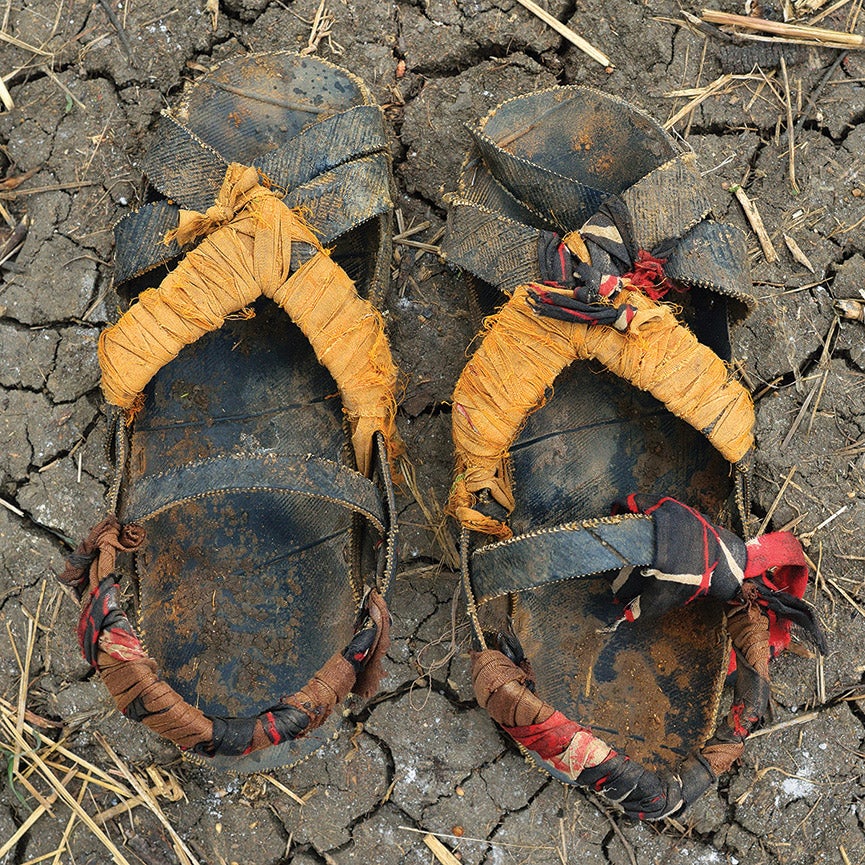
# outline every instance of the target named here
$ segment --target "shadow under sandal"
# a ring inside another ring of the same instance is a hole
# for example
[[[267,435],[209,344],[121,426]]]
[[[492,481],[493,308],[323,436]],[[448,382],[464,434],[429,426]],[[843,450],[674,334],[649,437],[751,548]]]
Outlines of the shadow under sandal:
[[[391,194],[390,163],[381,112],[360,79],[322,60],[279,52],[227,61],[195,84],[182,106],[159,120],[153,147],[144,162],[153,200],[117,225],[117,283],[130,304],[118,322],[103,333],[99,347],[104,397],[126,416],[117,429],[118,474],[111,503],[117,512],[99,525],[69,561],[61,580],[76,588],[84,603],[78,634],[85,656],[100,674],[122,712],[218,767],[247,772],[296,762],[333,737],[336,725],[327,718],[350,691],[367,698],[377,689],[391,628],[386,599],[395,568],[396,523],[390,462],[402,447],[394,424],[396,373],[379,311],[389,275]],[[141,641],[120,606],[114,566],[117,552],[133,552]]]
[[[713,221],[692,153],[683,153],[655,121],[618,99],[580,87],[563,87],[517,97],[496,108],[478,127],[449,211],[445,255],[472,276],[477,306],[488,313],[502,291],[507,301],[481,328],[480,343],[455,386],[452,417],[457,468],[448,509],[461,523],[463,578],[478,651],[473,654],[473,682],[478,700],[536,764],[561,780],[597,791],[639,819],[661,819],[692,803],[742,752],[743,742],[767,711],[769,656],[789,642],[790,622],[799,623],[822,645],[814,615],[801,600],[808,573],[799,543],[789,534],[768,535],[746,544],[717,523],[728,518],[731,498],[743,513],[754,418],[751,397],[729,371],[728,313],[742,314],[753,305],[744,238],[736,228]],[[732,642],[738,673],[731,712],[715,725]],[[663,298],[672,289],[691,328]]]

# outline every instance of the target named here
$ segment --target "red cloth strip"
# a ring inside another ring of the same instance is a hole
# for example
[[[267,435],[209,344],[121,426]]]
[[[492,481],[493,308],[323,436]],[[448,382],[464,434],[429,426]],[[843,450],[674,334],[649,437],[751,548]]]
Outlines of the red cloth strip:
[[[666,295],[670,287],[670,283],[664,272],[663,266],[667,258],[658,258],[653,256],[645,250],[640,249],[632,271],[623,275],[622,279],[629,282],[631,286],[640,290],[653,300],[658,301]]]
[[[505,732],[526,748],[536,753],[543,759],[548,760],[561,754],[567,749],[574,736],[580,732],[592,732],[587,728],[567,718],[561,711],[555,711],[547,720],[541,723],[522,727],[503,727]]]
[[[786,592],[800,599],[804,596],[808,578],[808,568],[800,541],[791,532],[775,532],[758,537],[747,543],[747,560],[745,572],[745,579],[758,579],[773,590]],[[791,626],[789,620],[781,619],[770,610],[767,614],[769,619],[769,642],[771,657],[776,657],[789,646],[791,639]],[[735,670],[735,655],[731,658],[730,671]]]
[[[803,598],[808,578],[808,568],[800,542],[795,536],[788,532],[776,532],[761,536],[747,543],[747,562],[745,572],[745,579],[763,575],[776,590],[786,591],[798,598]],[[766,573],[774,568],[772,576]]]

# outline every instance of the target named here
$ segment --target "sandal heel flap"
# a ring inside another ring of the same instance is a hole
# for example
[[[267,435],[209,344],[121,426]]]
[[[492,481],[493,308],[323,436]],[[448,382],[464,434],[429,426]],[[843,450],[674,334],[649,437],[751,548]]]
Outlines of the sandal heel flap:
[[[154,189],[186,209],[203,212],[215,202],[230,161],[257,166],[264,181],[284,195],[287,206],[300,208],[314,225],[321,244],[330,245],[359,227],[343,246],[360,250],[358,261],[385,244],[393,205],[388,144],[381,109],[373,103],[365,86],[348,72],[318,59],[307,59],[286,52],[268,55],[254,55],[222,63],[216,73],[197,82],[182,107],[161,116],[142,167]],[[163,201],[149,203],[120,221],[115,229],[117,254],[116,287],[177,259],[183,250],[175,243],[165,244],[167,234],[177,226],[177,210]],[[377,261],[373,278],[355,263],[351,277],[379,303],[385,274]],[[319,85],[329,88],[325,94],[314,89]]]
[[[563,236],[579,228],[605,203],[619,195],[631,212],[637,246],[648,251],[663,248],[666,275],[681,287],[705,289],[734,298],[733,317],[740,318],[755,306],[746,256],[741,255],[742,236],[738,229],[709,219],[711,207],[692,153],[681,153],[671,136],[648,115],[613,97],[577,85],[515,97],[492,111],[484,120],[470,129],[475,142],[462,167],[457,192],[451,196],[448,233],[442,247],[449,260],[509,295],[518,284],[541,279],[531,233],[554,230]],[[474,230],[484,240],[471,246]]]
[[[349,71],[316,57],[307,57],[287,51],[249,55],[224,61],[212,72],[196,81],[174,115],[220,154],[231,153],[233,159],[250,164],[309,126],[361,105],[373,105],[374,101],[366,85]]]
[[[515,97],[495,108],[481,124],[484,134],[502,149],[506,149],[518,157],[534,161],[547,170],[577,181],[583,186],[617,195],[678,153],[672,138],[653,118],[626,102],[591,88],[567,86]]]

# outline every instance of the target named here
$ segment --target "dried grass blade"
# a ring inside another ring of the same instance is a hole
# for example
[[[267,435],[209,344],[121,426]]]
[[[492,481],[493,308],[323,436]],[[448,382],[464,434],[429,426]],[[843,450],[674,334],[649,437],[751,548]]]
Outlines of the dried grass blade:
[[[103,825],[118,816],[127,812],[144,803],[142,797],[136,795],[94,815],[93,819],[98,825]]]
[[[751,227],[757,236],[767,263],[775,263],[778,259],[778,255],[766,230],[761,216],[756,206],[739,184],[729,190],[736,196]]]
[[[4,41],[14,46],[26,51],[40,56],[53,58],[51,52],[46,51],[31,45],[9,34],[4,31],[0,30],[0,40]]]
[[[40,755],[43,763],[50,768],[65,769],[66,767],[53,762],[47,758],[55,752],[87,770],[88,774],[94,776],[91,781],[118,795],[129,797],[133,794],[117,780],[98,767],[63,746],[61,742],[45,741],[45,746]],[[0,721],[9,731],[14,731],[15,726],[14,706],[4,699],[0,697]],[[24,733],[37,741],[41,741],[41,734],[28,724],[24,723]]]
[[[36,751],[29,747],[23,737],[18,736],[17,731],[14,732],[23,752],[27,754],[28,759],[34,762],[43,776],[46,780],[91,832],[109,852],[117,865],[131,865],[124,855],[69,792],[67,788],[45,763]]]
[[[0,499],[0,505],[11,512],[20,517],[24,517],[25,515],[24,511],[21,510],[12,504],[3,499]]]
[[[183,840],[178,834],[150,792],[141,783],[111,747],[103,735],[97,731],[93,735],[138,795],[144,799],[144,804],[149,808],[166,830],[171,837],[175,851],[181,861],[182,865],[200,865],[197,859]]]
[[[14,101],[5,83],[1,77],[0,80],[0,98],[7,112],[10,112],[14,109],[15,105]]]
[[[733,81],[733,75],[729,74],[724,74],[700,90],[704,91],[695,96],[669,119],[663,125],[665,129],[669,129],[690,113],[703,102],[707,99],[721,91]]]
[[[0,848],[0,861],[5,855],[16,847],[18,843],[30,829],[44,814],[49,813],[49,809],[41,805],[34,809],[12,836]],[[75,769],[70,769],[60,782],[65,786],[71,780],[75,773]],[[49,805],[53,805],[59,796],[56,791],[50,795],[46,801]]]
[[[858,604],[853,599],[836,581],[824,575],[824,579],[844,597],[859,614],[865,617],[865,610]]]
[[[433,832],[404,825],[399,825],[399,830],[417,834],[428,835],[432,837],[449,839],[458,842],[470,842],[487,845],[491,848],[537,851],[555,851],[557,847],[546,845],[536,845],[530,844],[501,842],[478,837],[462,836],[439,832]]]
[[[267,783],[271,784],[298,804],[302,806],[305,805],[308,797],[301,797],[277,779],[269,775],[259,773],[259,777],[263,779]]]
[[[790,470],[764,518],[756,535],[761,536],[764,532],[777,507],[782,499],[784,494],[794,475],[798,468],[795,464]]]
[[[790,90],[788,74],[785,57],[781,54],[780,63],[784,88],[784,102],[786,115],[788,146],[788,172],[792,190],[794,194],[798,195],[800,191],[796,182],[795,165],[795,153],[794,128]]]
[[[431,223],[427,220],[400,233],[393,236],[392,240],[396,242],[406,240],[415,235],[429,228]]]
[[[750,734],[749,739],[754,739],[786,729],[813,721],[819,716],[820,712],[815,710],[773,725],[769,727],[762,728]]]
[[[714,24],[729,25],[788,38],[804,40],[825,46],[852,49],[862,49],[865,45],[865,36],[806,25],[797,25],[705,9],[702,13],[702,20]]]
[[[433,835],[429,833],[423,836],[423,842],[430,850],[437,861],[443,865],[461,865],[460,861],[454,855],[446,846]]]
[[[77,189],[98,185],[98,181],[92,180],[85,181],[76,181],[17,190],[6,192],[0,192],[0,199],[5,200],[16,200],[22,197],[47,192]],[[19,515],[24,516],[23,512]]]
[[[28,635],[24,663],[21,669],[21,677],[19,683],[19,688],[16,727],[16,739],[23,742],[23,732],[25,723],[26,703],[29,689],[30,667],[38,629],[39,619],[44,598],[47,582],[43,580],[35,615],[32,619],[28,619]],[[20,753],[17,749],[13,759],[13,774],[18,774],[20,759]]]
[[[43,71],[61,91],[80,109],[86,113],[90,113],[88,107],[72,93],[70,89],[65,85],[49,66],[45,65],[38,68]]]
[[[19,771],[13,775],[16,781],[21,784],[36,801],[39,805],[47,810],[50,816],[54,816],[50,809],[52,803],[49,798],[44,797],[35,787],[24,774]]]
[[[521,5],[591,58],[606,68],[614,67],[607,55],[597,49],[586,40],[547,12],[531,0],[517,0]]]
[[[812,264],[801,248],[793,237],[783,233],[785,244],[796,262],[804,266],[813,274],[815,270]]]
[[[56,851],[52,865],[60,865],[61,861],[61,855],[67,851],[69,837],[75,824],[76,818],[74,811],[69,817],[59,845]],[[85,778],[81,786],[77,799],[78,804],[80,805],[87,790],[88,784],[88,780]]]
[[[851,0],[839,0],[812,17],[808,24],[813,26],[839,9],[848,4]],[[824,0],[825,1],[819,4],[823,7],[828,0]],[[820,7],[810,10],[815,13]]]

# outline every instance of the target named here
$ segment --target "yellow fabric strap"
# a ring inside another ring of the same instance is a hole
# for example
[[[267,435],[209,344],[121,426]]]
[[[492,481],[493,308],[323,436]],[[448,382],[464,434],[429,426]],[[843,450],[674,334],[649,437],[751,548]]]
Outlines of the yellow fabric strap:
[[[730,373],[723,361],[698,341],[691,331],[678,323],[670,307],[653,301],[637,290],[622,289],[614,305],[629,304],[637,311],[627,331],[621,332],[611,327],[561,321],[535,314],[527,300],[527,286],[519,286],[500,312],[486,320],[484,340],[459,377],[454,393],[452,419],[456,458],[456,479],[452,487],[448,510],[467,528],[506,539],[511,533],[507,524],[476,511],[476,493],[487,488],[498,503],[510,512],[515,504],[508,469],[508,452],[529,414],[541,407],[557,375],[575,360],[597,359],[609,370],[660,400],[671,412],[705,434],[722,455],[734,463],[743,457],[753,445],[754,410],[750,394]]]
[[[199,337],[220,327],[227,316],[244,309],[261,295],[270,298],[286,311],[310,342],[320,362],[326,366],[337,383],[352,430],[352,440],[360,472],[369,475],[372,463],[373,433],[381,430],[393,453],[399,446],[394,422],[396,410],[395,392],[397,375],[379,311],[359,295],[347,274],[330,257],[299,213],[288,208],[275,193],[261,185],[256,169],[233,163],[228,168],[217,202],[204,214],[183,210],[174,237],[182,244],[207,235],[156,288],[146,290],[116,324],[102,332],[99,342],[102,388],[107,401],[133,414],[142,402],[141,392],[158,370]],[[290,274],[292,242],[308,244],[318,252],[294,273]]]

